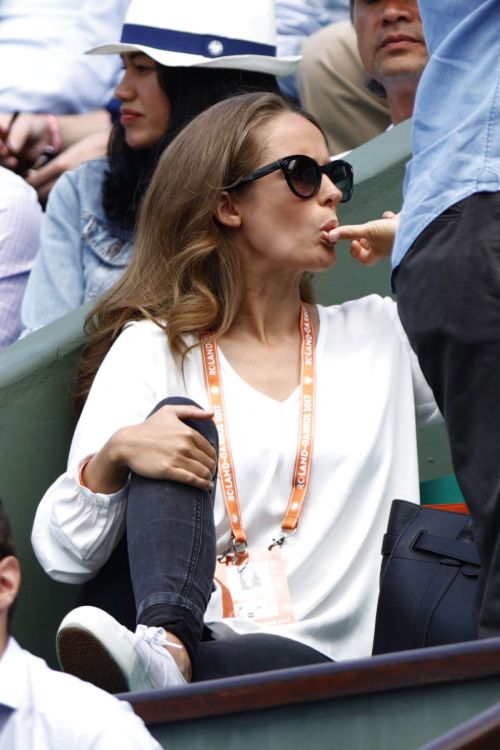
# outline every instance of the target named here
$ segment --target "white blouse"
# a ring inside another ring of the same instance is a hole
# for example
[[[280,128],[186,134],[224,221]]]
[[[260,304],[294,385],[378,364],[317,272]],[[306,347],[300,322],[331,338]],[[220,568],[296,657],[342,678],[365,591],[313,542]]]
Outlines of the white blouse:
[[[373,295],[337,306],[318,307],[320,327],[316,348],[317,372],[317,403],[311,480],[296,533],[281,548],[292,599],[296,622],[275,627],[233,618],[224,621],[238,632],[265,631],[296,639],[337,660],[366,656],[371,653],[378,589],[381,541],[394,497],[419,502],[416,421],[427,424],[438,418],[438,410],[401,326],[393,300]],[[96,377],[73,438],[67,471],[45,493],[35,518],[32,540],[38,560],[55,580],[78,583],[91,579],[107,560],[124,529],[127,487],[112,495],[93,493],[78,483],[78,466],[82,459],[98,450],[119,427],[141,422],[159,401],[168,396],[188,396],[205,408],[209,408],[199,347],[192,351],[185,362],[184,378],[175,362],[163,332],[149,320],[128,324],[108,353]],[[219,351],[228,424],[244,525],[250,547],[267,547],[279,529],[289,496],[297,445],[299,388],[281,403],[248,386]],[[214,513],[219,553],[227,543],[230,531],[221,491],[217,489]],[[217,591],[205,615],[207,623],[221,618]]]

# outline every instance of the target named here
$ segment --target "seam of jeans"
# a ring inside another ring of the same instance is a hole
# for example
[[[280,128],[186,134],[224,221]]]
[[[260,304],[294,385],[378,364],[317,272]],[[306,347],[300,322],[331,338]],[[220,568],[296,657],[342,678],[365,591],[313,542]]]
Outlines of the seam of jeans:
[[[191,552],[186,569],[186,573],[180,595],[181,598],[188,598],[193,584],[195,570],[199,560],[201,545],[201,540],[203,524],[203,509],[204,501],[203,494],[200,490],[196,496],[193,506],[194,512],[194,519],[192,535]]]
[[[172,594],[159,592],[154,594],[150,594],[140,602],[137,608],[137,622],[139,622],[144,612],[151,607],[164,605],[181,607],[191,613],[198,622],[203,622],[203,614],[199,608],[189,600],[177,594]]]

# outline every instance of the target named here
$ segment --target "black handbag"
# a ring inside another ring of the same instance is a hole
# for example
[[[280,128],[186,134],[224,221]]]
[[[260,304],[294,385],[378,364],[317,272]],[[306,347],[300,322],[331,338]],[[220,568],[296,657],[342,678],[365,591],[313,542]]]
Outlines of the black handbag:
[[[376,619],[373,654],[383,653],[477,639],[478,616],[476,596],[480,564],[469,517],[462,514],[421,506],[402,500],[393,500],[387,530],[383,540],[379,598]]]

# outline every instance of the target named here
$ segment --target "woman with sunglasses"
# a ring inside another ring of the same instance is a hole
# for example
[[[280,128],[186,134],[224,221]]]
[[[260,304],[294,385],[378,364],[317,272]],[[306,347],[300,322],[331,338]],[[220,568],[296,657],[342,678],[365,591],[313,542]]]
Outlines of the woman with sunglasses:
[[[272,94],[247,94],[218,103],[190,123],[163,154],[140,211],[135,255],[124,277],[95,310],[91,319],[93,331],[81,368],[81,394],[85,404],[74,437],[67,470],[46,493],[36,515],[32,542],[44,570],[58,580],[79,583],[94,577],[96,606],[81,606],[66,616],[57,634],[61,666],[112,691],[145,689],[196,680],[370,655],[377,599],[380,546],[393,497],[419,499],[414,412],[425,422],[437,411],[401,328],[392,301],[373,296],[329,308],[313,304],[309,275],[333,267],[336,249],[327,236],[338,224],[337,207],[352,195],[352,169],[346,162],[330,162],[325,138],[316,122]],[[115,589],[130,603],[131,615],[111,613]]]

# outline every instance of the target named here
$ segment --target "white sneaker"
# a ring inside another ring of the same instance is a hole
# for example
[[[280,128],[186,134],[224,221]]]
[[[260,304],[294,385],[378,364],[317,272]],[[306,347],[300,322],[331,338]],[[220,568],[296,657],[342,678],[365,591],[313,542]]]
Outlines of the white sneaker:
[[[63,670],[92,683],[111,693],[147,690],[169,686],[187,684],[168,648],[180,648],[179,644],[169,643],[164,628],[139,625],[134,633],[118,623],[112,616],[100,609],[89,606],[81,606],[67,614],[59,626],[56,643],[59,662]]]

